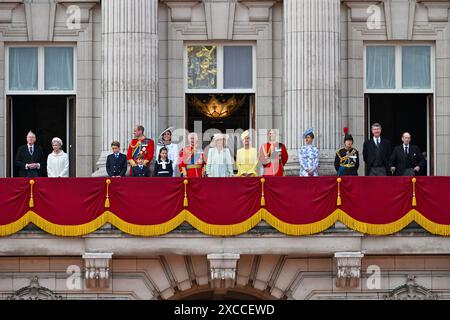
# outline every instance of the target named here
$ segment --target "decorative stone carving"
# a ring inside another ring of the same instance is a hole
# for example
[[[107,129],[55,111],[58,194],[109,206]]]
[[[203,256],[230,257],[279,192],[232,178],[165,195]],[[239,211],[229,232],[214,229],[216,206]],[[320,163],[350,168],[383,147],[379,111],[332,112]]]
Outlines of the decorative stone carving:
[[[448,10],[450,7],[450,3],[448,2],[422,2],[422,3],[428,10],[428,18],[429,22],[448,22]]]
[[[27,0],[24,4],[25,6],[25,11],[28,35],[28,41],[53,41],[53,37],[55,21],[56,5],[56,0],[37,0],[32,2]]]
[[[275,1],[244,1],[241,3],[249,9],[249,20],[252,22],[269,21],[270,17],[270,9],[275,3]]]
[[[87,288],[108,288],[109,284],[110,270],[109,265],[112,258],[113,253],[86,253],[82,256],[85,262],[85,280]]]
[[[209,263],[210,275],[210,283],[211,287],[216,288],[232,288],[235,286],[236,276],[237,263],[240,257],[240,254],[226,253],[219,253],[217,254],[208,254],[207,257]]]
[[[337,252],[334,256],[337,262],[337,269],[336,286],[343,288],[351,288],[358,287],[360,278],[362,257],[365,256],[360,252]]]
[[[438,295],[433,293],[432,291],[422,286],[417,285],[415,281],[415,275],[409,274],[405,285],[400,286],[395,289],[390,293],[383,297],[386,300],[438,300]]]
[[[192,10],[193,7],[197,5],[200,1],[201,0],[196,0],[198,1],[189,1],[183,2],[175,1],[171,1],[163,2],[170,8],[171,22],[191,22]]]
[[[231,40],[233,36],[234,18],[237,0],[204,0],[205,15],[206,19],[207,30],[208,40]]]
[[[8,2],[4,3],[0,3],[0,23],[11,23],[12,21],[12,13],[15,8],[24,1],[20,0],[11,0]]]
[[[49,289],[45,287],[40,286],[39,281],[37,276],[35,276],[30,280],[30,285],[22,288],[13,293],[13,295],[7,297],[6,300],[63,300],[62,296],[59,296]]]

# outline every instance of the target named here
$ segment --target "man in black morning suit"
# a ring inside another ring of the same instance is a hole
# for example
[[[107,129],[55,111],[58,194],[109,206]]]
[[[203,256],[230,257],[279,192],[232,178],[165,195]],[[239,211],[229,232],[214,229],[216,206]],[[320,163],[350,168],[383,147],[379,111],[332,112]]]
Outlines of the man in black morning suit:
[[[410,144],[411,139],[411,135],[406,131],[402,136],[403,144],[395,147],[390,159],[390,163],[391,171],[395,173],[396,176],[413,176],[418,174],[421,169],[425,166],[425,160],[419,148],[415,145]]]
[[[19,170],[19,177],[37,177],[42,176],[45,171],[46,167],[46,158],[44,154],[43,149],[39,146],[35,145],[36,137],[34,133],[31,130],[27,135],[27,144],[19,147],[17,151],[15,163]]]
[[[109,155],[108,155],[106,163],[106,170],[109,177],[121,177],[125,176],[127,168],[127,162],[126,155],[121,153],[120,152],[120,143],[117,141],[112,141],[111,146],[113,153]]]
[[[366,167],[367,170],[366,175],[373,176],[384,176],[388,175],[389,169],[389,161],[391,154],[391,143],[386,139],[381,137],[381,125],[378,123],[374,123],[371,127],[372,134],[372,138],[364,142],[363,147],[363,158],[367,166]]]

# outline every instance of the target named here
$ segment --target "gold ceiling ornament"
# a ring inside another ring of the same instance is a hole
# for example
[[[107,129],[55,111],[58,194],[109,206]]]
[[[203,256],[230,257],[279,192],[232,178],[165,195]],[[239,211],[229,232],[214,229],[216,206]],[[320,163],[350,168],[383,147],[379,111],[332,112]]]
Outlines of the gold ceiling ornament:
[[[209,118],[218,119],[225,118],[229,116],[236,110],[244,104],[246,96],[244,96],[238,100],[234,95],[223,102],[221,102],[214,94],[209,101],[203,101],[195,96],[191,100],[191,102],[195,108],[197,108],[201,113]]]

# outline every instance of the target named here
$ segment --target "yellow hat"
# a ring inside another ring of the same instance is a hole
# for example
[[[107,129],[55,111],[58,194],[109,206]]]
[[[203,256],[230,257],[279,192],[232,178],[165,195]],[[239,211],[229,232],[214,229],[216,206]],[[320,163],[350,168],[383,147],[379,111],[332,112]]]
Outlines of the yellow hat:
[[[241,140],[243,140],[250,135],[249,130],[245,130],[241,135],[240,138],[241,136]]]

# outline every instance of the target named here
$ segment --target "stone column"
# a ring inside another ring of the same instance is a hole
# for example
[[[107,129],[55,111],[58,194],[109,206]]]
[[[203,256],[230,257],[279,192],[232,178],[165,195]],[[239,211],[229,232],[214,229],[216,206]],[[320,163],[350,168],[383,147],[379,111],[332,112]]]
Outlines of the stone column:
[[[340,0],[284,0],[284,76],[283,137],[290,154],[290,161],[294,165],[298,164],[297,150],[303,145],[302,133],[309,127],[314,127],[315,133],[315,145],[319,148],[321,155],[321,174],[335,173],[330,164],[334,159],[335,151],[342,143],[342,138],[340,96],[340,53]]]
[[[103,151],[97,164],[99,170],[93,174],[99,177],[106,174],[104,167],[105,160],[112,141],[116,140],[120,141],[122,149],[126,150],[127,145],[133,134],[133,127],[137,124],[142,124],[145,128],[145,135],[155,140],[158,130],[158,7],[158,0],[102,0],[102,88],[103,92],[102,147]]]

